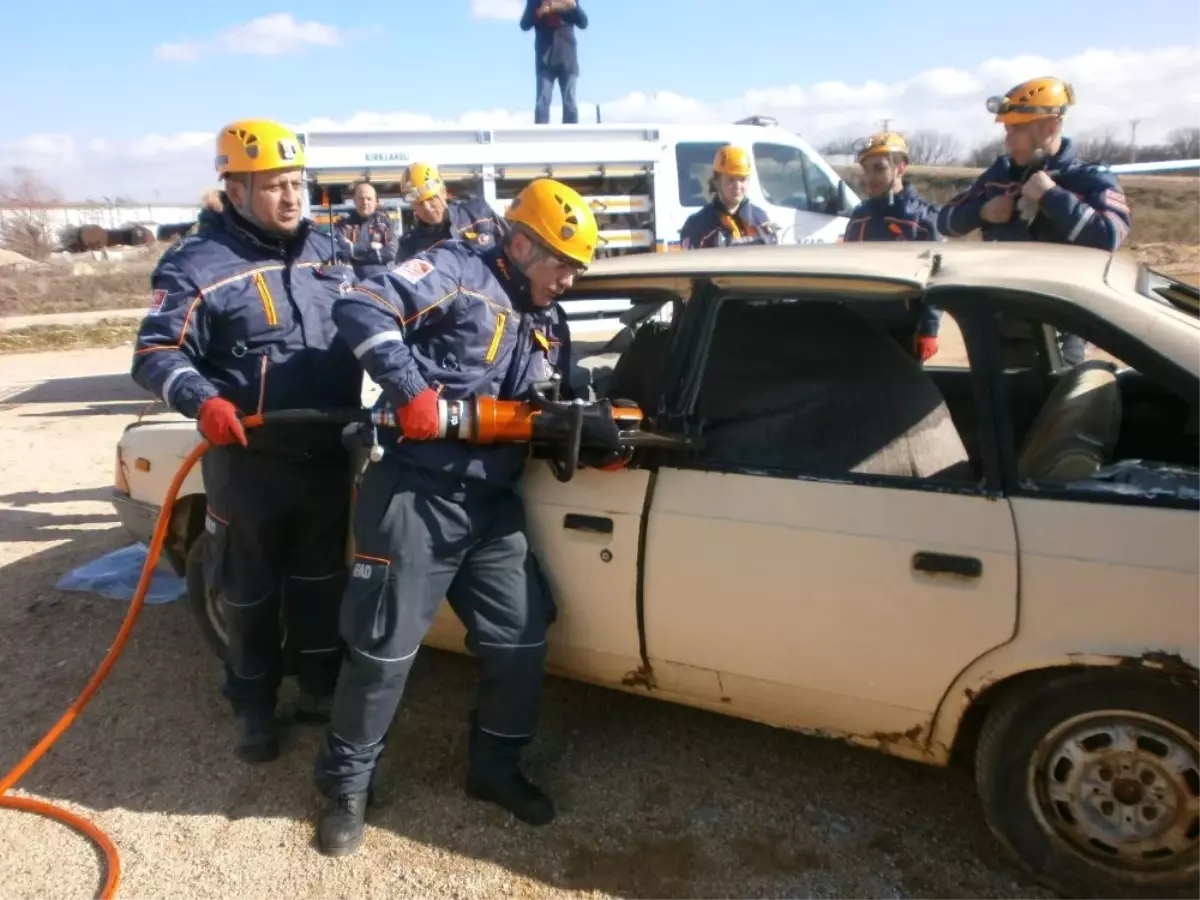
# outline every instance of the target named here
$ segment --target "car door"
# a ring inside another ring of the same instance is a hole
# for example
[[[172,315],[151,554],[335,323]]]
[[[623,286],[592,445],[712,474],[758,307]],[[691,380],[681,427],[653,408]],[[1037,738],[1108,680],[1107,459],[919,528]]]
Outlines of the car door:
[[[1017,547],[1010,507],[987,486],[981,461],[969,458],[932,380],[880,331],[866,332],[846,316],[858,316],[817,295],[830,325],[807,316],[806,299],[779,304],[780,315],[728,317],[743,301],[723,299],[691,417],[708,434],[708,447],[699,454],[672,460],[658,470],[647,525],[644,594],[645,642],[656,687],[716,709],[780,725],[883,739],[919,736],[951,682],[975,658],[1011,638],[1017,622]],[[910,478],[886,474],[888,455],[900,446],[925,467]],[[856,470],[837,471],[838,461],[863,457],[859,436],[873,431],[884,450]],[[803,414],[819,405],[824,409],[807,432]],[[719,440],[723,429],[741,428],[736,440]],[[790,410],[801,416],[793,427],[782,425]],[[724,395],[704,406],[707,387]],[[829,360],[833,370],[822,375],[819,360]],[[865,373],[876,358],[889,364]],[[837,399],[845,388],[844,417]]]

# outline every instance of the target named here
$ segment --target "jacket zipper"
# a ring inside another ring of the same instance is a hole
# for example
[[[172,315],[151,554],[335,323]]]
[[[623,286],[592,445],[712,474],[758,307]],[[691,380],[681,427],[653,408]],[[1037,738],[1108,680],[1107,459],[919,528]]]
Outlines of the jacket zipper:
[[[261,272],[256,272],[253,277],[261,299],[267,319],[268,325],[274,327],[278,325],[277,311],[269,289]]]
[[[498,351],[504,331],[508,316],[504,311],[497,314],[497,321],[496,328],[484,361],[489,364],[493,362]]]
[[[268,357],[264,351],[261,359],[260,368],[260,382],[257,412],[260,416],[264,411],[265,397],[267,378]]]

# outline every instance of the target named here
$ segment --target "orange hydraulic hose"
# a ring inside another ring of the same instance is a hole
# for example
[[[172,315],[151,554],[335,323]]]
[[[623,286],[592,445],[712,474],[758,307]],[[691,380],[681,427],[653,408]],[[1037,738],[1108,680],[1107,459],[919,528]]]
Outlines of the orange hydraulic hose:
[[[0,781],[0,807],[31,812],[59,821],[90,839],[99,847],[106,861],[105,879],[99,897],[104,900],[114,897],[120,881],[120,860],[115,845],[97,826],[69,811],[46,802],[30,798],[6,796],[8,791],[39,761],[76,719],[107,677],[121,653],[144,604],[169,526],[174,505],[183,483],[190,471],[212,445],[203,439],[183,460],[168,489],[157,520],[145,562],[128,611],[115,640],[97,669],[78,697],[42,739]],[[263,416],[246,416],[242,421],[246,429],[262,424]]]

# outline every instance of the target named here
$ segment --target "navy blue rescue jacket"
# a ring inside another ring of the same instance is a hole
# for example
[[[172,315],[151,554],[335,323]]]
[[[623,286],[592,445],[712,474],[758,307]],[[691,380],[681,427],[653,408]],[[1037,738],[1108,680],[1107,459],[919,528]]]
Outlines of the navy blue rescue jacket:
[[[331,242],[305,219],[294,236],[271,236],[234,212],[228,199],[223,196],[224,210],[202,212],[196,234],[183,239],[163,255],[151,276],[153,300],[137,334],[131,372],[135,381],[184,415],[195,418],[203,401],[218,395],[227,398],[244,414],[296,408],[356,408],[361,405],[362,371],[350,348],[337,339],[332,317],[333,301],[353,276],[346,266],[326,266]],[[248,434],[251,448],[288,451],[301,456],[340,444],[340,426],[288,430],[289,438],[278,438],[278,429],[255,429]]]
[[[1002,155],[966,190],[957,195],[939,210],[938,229],[944,235],[958,237],[979,229],[984,240],[1068,243],[1114,252],[1121,244],[1131,228],[1130,208],[1116,177],[1099,166],[1081,162],[1076,156],[1071,140],[1064,137],[1059,153],[1045,160],[1043,169],[1057,184],[1042,197],[1037,215],[1027,224],[1015,208],[1011,220],[1000,225],[982,221],[980,211],[986,202],[997,196],[1008,194],[1018,197],[1023,184],[1036,169],[1016,165],[1008,155]]]
[[[906,185],[901,192],[894,194],[890,203],[886,196],[866,199],[854,209],[843,236],[844,242],[881,241],[938,241],[942,239],[937,228],[938,207],[922,199],[910,186]],[[938,335],[942,311],[936,307],[918,302],[914,308],[916,315],[916,334],[933,337]]]
[[[403,234],[400,240],[397,262],[407,260],[448,240],[464,240],[483,250],[499,243],[506,230],[505,224],[485,200],[473,198],[447,203],[447,216],[440,225],[431,226],[415,218],[413,228]]]
[[[714,200],[687,218],[680,231],[681,246],[683,250],[744,244],[778,244],[778,235],[766,212],[745,198],[734,213],[730,213],[718,198]]]
[[[350,261],[357,279],[368,278],[386,269],[395,260],[398,242],[395,226],[384,210],[377,209],[370,216],[364,217],[355,210],[337,220],[335,230],[338,246],[339,259]]]
[[[536,309],[531,304],[527,279],[513,268],[499,245],[484,249],[453,239],[400,264],[384,274],[355,285],[334,303],[334,316],[339,333],[383,393],[379,402],[394,408],[404,405],[428,386],[450,400],[486,395],[500,399],[524,399],[533,384],[559,374],[565,397],[570,363],[570,338],[565,313],[558,304]],[[471,445],[455,440],[403,440],[396,429],[384,429],[379,439],[389,457],[461,478],[477,479],[512,487],[521,477],[529,446],[522,444]]]

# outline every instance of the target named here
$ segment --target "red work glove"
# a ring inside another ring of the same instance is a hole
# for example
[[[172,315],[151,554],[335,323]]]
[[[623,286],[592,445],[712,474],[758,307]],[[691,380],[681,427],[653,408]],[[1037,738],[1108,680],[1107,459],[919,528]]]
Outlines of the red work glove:
[[[220,446],[240,443],[244,448],[247,444],[247,438],[236,408],[230,401],[220,397],[214,397],[201,404],[199,411],[199,429],[203,437],[212,444]]]
[[[418,440],[437,438],[439,426],[439,393],[427,387],[403,406],[397,409],[397,418],[405,438]]]
[[[938,351],[938,339],[934,336],[926,336],[920,335],[915,338],[914,345],[914,350],[920,362],[924,363],[934,356]]]

